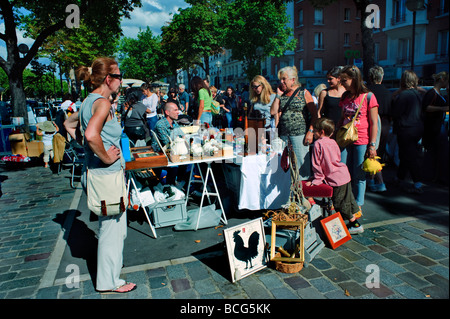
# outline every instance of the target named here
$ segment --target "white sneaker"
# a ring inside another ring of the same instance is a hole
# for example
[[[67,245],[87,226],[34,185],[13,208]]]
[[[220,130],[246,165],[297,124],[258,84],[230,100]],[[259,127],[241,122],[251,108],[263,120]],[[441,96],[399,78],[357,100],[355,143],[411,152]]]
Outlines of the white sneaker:
[[[364,232],[364,229],[362,225],[358,226],[360,227],[356,227],[352,226],[348,228],[349,233],[352,234],[359,234]]]

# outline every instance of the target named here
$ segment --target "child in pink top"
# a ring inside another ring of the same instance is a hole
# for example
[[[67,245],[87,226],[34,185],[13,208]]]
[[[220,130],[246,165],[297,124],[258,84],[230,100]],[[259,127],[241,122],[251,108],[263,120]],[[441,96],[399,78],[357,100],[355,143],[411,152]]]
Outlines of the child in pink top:
[[[330,138],[334,131],[335,127],[333,120],[325,118],[319,118],[314,125],[314,136],[316,140],[314,143],[312,158],[313,179],[307,182],[305,186],[318,185],[325,183],[333,187],[333,191],[332,200],[336,211],[340,212],[344,219],[349,220],[348,229],[351,234],[363,233],[364,227],[357,221],[357,217],[360,210],[352,192],[350,174],[346,164],[341,162],[341,153],[336,141]]]

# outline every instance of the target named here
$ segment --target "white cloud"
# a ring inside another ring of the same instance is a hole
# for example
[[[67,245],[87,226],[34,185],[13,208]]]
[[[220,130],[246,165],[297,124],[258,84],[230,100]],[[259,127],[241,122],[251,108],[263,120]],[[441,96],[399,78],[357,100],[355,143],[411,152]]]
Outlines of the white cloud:
[[[125,37],[136,37],[140,27],[144,31],[148,25],[155,36],[161,34],[161,27],[171,21],[172,15],[177,13],[179,8],[185,8],[189,5],[183,1],[185,0],[169,0],[165,1],[157,0],[142,0],[142,8],[135,8],[133,12],[130,15],[130,19],[122,19],[122,28]]]

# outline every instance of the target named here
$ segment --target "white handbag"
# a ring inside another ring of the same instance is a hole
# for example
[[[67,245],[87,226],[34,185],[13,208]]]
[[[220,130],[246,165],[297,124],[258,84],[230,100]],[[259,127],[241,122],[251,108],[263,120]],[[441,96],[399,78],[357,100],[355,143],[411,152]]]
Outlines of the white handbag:
[[[87,204],[89,209],[95,214],[99,216],[112,216],[117,215],[125,211],[128,204],[128,197],[124,171],[122,168],[120,171],[109,174],[95,174],[93,170],[88,170],[87,175]]]

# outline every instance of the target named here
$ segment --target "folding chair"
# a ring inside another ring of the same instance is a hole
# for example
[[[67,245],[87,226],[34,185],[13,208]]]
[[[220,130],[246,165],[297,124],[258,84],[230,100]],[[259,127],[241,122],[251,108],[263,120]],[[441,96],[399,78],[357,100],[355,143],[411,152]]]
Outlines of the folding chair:
[[[74,181],[75,177],[79,178],[80,176],[81,178],[81,172],[80,175],[76,174],[77,171],[81,171],[81,169],[84,164],[84,156],[85,158],[84,148],[74,140],[69,141],[71,142],[66,142],[65,156],[67,157],[71,166],[71,177],[70,184],[72,188],[75,188]]]

